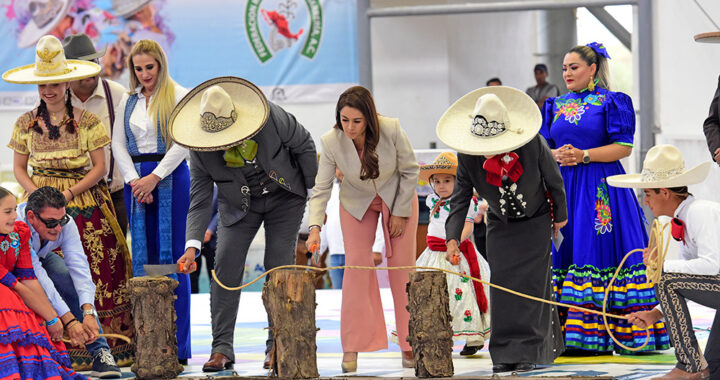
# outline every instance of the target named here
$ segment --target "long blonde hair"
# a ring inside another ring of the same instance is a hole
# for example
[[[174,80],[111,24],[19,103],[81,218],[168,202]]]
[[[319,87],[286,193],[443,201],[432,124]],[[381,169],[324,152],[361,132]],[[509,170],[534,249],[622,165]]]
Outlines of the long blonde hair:
[[[167,58],[165,53],[160,45],[156,42],[152,40],[139,40],[133,47],[127,58],[127,66],[130,71],[130,92],[141,85],[134,71],[133,57],[142,54],[146,54],[153,57],[156,61],[158,65],[158,75],[156,84],[154,90],[154,96],[149,106],[149,113],[153,119],[153,124],[159,123],[159,131],[165,142],[167,150],[171,144],[168,129],[168,119],[175,105],[175,82],[169,75]]]

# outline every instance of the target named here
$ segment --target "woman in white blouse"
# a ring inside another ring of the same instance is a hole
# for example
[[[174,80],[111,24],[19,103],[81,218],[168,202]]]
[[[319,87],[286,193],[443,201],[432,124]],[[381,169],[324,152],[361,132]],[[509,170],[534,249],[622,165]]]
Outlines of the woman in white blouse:
[[[140,40],[133,47],[128,57],[128,66],[130,70],[130,92],[124,95],[117,109],[112,139],[112,151],[125,182],[125,201],[128,206],[132,244],[133,271],[135,276],[145,275],[143,264],[171,264],[181,257],[184,251],[185,223],[189,205],[189,172],[186,160],[188,153],[186,149],[172,143],[167,130],[167,120],[174,107],[187,92],[169,76],[166,56],[159,44],[151,40]],[[190,356],[190,289],[188,274],[172,275],[180,282],[175,291],[176,296],[178,358],[184,363]]]

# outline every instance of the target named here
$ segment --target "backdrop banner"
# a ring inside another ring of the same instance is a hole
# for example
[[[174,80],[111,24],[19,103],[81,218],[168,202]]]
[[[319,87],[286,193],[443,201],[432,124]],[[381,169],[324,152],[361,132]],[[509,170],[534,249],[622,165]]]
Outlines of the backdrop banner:
[[[354,0],[171,0],[0,0],[0,72],[35,62],[34,46],[40,37],[49,33],[61,39],[71,34],[84,32],[92,38],[98,50],[106,48],[106,54],[101,60],[102,76],[128,86],[127,56],[135,42],[142,39],[154,39],[163,47],[168,57],[171,76],[182,86],[190,88],[210,78],[229,75],[245,78],[259,86],[270,100],[279,103],[302,103],[335,102],[340,93],[358,82],[356,47],[356,5]],[[0,82],[0,110],[27,110],[37,102],[37,89],[29,85],[17,85]]]

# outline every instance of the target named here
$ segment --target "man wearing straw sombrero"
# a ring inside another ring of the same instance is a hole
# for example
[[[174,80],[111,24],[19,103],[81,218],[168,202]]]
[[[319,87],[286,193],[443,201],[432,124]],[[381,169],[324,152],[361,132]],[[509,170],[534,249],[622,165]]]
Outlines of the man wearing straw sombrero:
[[[309,132],[291,115],[278,106],[267,101],[261,90],[246,80],[235,77],[221,77],[206,81],[189,92],[177,105],[170,117],[168,126],[171,138],[178,144],[190,149],[191,196],[186,231],[186,253],[177,261],[184,264],[186,274],[194,270],[194,262],[212,214],[213,183],[217,186],[218,210],[217,244],[215,262],[216,275],[221,283],[233,287],[241,284],[248,249],[262,222],[266,233],[264,265],[268,270],[281,265],[294,264],[296,241],[304,212],[309,188],[313,188],[318,166],[316,149]],[[234,361],[233,340],[235,321],[237,317],[240,293],[223,289],[214,281],[211,286],[211,309],[213,340],[211,358],[202,368],[206,373],[231,368]],[[270,329],[266,348],[268,353],[274,341]]]
[[[679,258],[658,263],[658,253],[647,248],[643,254],[645,264],[651,269],[662,272],[659,282],[654,285],[661,308],[629,314],[629,321],[643,329],[664,317],[666,326],[678,361],[676,368],[664,376],[656,378],[664,380],[679,379],[699,380],[720,378],[720,312],[716,314],[704,357],[693,331],[692,319],[687,306],[687,299],[711,308],[720,309],[720,236],[717,232],[717,227],[720,223],[720,203],[696,199],[688,192],[688,186],[702,182],[708,174],[711,166],[711,162],[704,162],[689,170],[685,169],[681,152],[672,145],[658,145],[648,151],[641,174],[616,175],[606,178],[609,185],[618,187],[643,189],[646,204],[656,217],[663,216],[671,217],[671,234],[674,239],[682,242],[679,252]]]
[[[460,255],[458,246],[468,207],[475,188],[480,196],[488,202],[487,237],[487,257],[492,275],[492,283],[548,300],[552,300],[551,259],[551,236],[567,223],[566,199],[562,177],[544,138],[538,134],[542,119],[536,103],[525,93],[514,88],[498,86],[482,88],[468,93],[457,101],[447,110],[438,123],[437,133],[441,141],[459,152],[456,184],[450,203],[450,214],[446,223],[447,255]],[[532,371],[539,364],[549,364],[565,350],[557,311],[554,306],[525,299],[492,288],[490,296],[491,328],[494,334],[488,345],[494,372],[520,371]]]

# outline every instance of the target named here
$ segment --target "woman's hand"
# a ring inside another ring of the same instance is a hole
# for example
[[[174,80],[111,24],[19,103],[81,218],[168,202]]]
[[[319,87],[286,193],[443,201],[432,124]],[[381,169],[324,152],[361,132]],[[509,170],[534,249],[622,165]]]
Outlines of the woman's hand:
[[[161,180],[157,175],[151,173],[151,174],[131,182],[130,185],[132,189],[133,196],[136,198],[138,202],[147,203],[152,203],[153,199],[151,194],[157,185]]]
[[[62,191],[62,195],[63,194],[65,198],[67,203],[69,203],[74,197],[73,193],[69,190],[65,189],[67,190]]]
[[[391,238],[396,238],[402,235],[405,227],[407,223],[407,218],[393,215],[391,215],[389,219],[389,230]]]
[[[62,340],[63,333],[64,329],[63,328],[62,323],[58,322],[50,326],[46,327],[50,336],[51,340],[56,342]]]
[[[315,259],[315,253],[319,250],[321,245],[320,230],[319,228],[311,228],[308,235],[308,238],[305,243],[307,249],[312,255],[311,263],[314,265],[316,264]]]
[[[553,151],[553,155],[557,161],[563,166],[573,166],[577,164],[582,161],[583,154],[582,150],[576,148],[570,144],[567,144]]]

